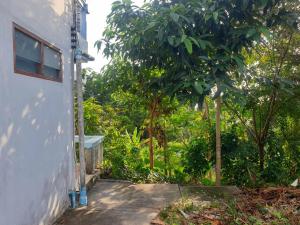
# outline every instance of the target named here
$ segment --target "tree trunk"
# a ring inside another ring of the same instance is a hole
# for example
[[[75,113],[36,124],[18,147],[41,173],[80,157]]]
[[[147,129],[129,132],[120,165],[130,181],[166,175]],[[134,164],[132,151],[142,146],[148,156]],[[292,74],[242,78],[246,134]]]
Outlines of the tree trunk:
[[[204,102],[205,109],[206,119],[207,120],[209,125],[209,129],[211,129],[212,128],[210,116],[209,106],[207,101],[207,97],[205,97]],[[209,148],[207,156],[208,161],[210,162],[212,157],[212,149]],[[209,179],[212,180],[212,170],[209,170],[208,175]],[[208,131],[206,135],[207,140],[210,140],[211,139],[210,134]]]
[[[220,119],[221,111],[221,96],[219,96],[216,100],[216,186],[220,186],[221,184],[221,128],[220,123],[221,123]]]
[[[157,102],[157,101],[156,97],[154,100],[150,102],[149,110],[149,114],[150,118],[148,130],[149,136],[149,155],[150,165],[150,169],[153,170],[154,166],[154,155],[153,138],[154,133],[153,135],[154,130],[153,130],[155,114]]]
[[[165,166],[164,170],[165,176],[168,176],[168,159],[167,150],[167,146],[165,142],[163,146],[164,156],[164,165],[165,163],[164,167]]]
[[[77,93],[78,113],[78,127],[79,143],[79,147],[80,167],[80,188],[85,187],[85,176],[86,172],[85,170],[86,166],[85,163],[84,144],[84,122],[83,105],[82,86],[81,67],[81,63],[77,61],[76,66],[76,81]]]
[[[149,155],[150,165],[150,169],[153,170],[154,166],[154,157],[153,142],[153,118],[151,114],[150,120],[150,124],[148,129],[149,137]]]
[[[264,170],[264,144],[262,143],[258,143],[259,155],[260,171],[261,172],[265,171]]]

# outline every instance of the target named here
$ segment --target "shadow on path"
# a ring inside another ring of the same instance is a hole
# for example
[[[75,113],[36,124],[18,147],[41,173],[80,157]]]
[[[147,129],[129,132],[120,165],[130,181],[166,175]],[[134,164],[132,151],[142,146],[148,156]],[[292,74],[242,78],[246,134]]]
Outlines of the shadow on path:
[[[76,209],[77,210],[68,210],[58,221],[55,225],[149,225],[152,220],[156,217],[160,210],[180,198],[180,193],[178,185],[174,184],[136,184],[136,185],[128,183],[116,182],[98,181],[89,193],[89,206]]]

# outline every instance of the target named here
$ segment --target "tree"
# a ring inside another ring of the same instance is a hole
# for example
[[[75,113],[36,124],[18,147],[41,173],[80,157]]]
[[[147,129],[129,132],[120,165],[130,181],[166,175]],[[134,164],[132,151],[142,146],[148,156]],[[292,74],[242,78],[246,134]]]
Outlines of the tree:
[[[244,75],[241,76],[241,80],[237,80],[236,86],[242,89],[242,95],[238,94],[231,96],[226,100],[226,105],[240,120],[245,127],[257,146],[260,159],[260,171],[264,171],[265,148],[270,132],[276,121],[276,118],[280,110],[293,102],[296,106],[299,98],[299,52],[300,36],[291,28],[281,26],[271,31],[270,36],[268,40],[262,40],[247,56],[247,68],[243,71]]]
[[[170,1],[154,0],[140,8],[133,5],[130,0],[115,1],[112,7],[112,12],[108,17],[108,25],[104,33],[104,55],[111,56],[120,55],[142,70],[159,70],[162,74],[157,81],[158,84],[164,83],[164,92],[189,99],[195,99],[202,100],[218,82],[214,97],[218,98],[225,87],[230,86],[232,79],[229,74],[243,66],[242,49],[252,47],[253,42],[259,39],[262,33],[267,33],[266,25],[271,25],[277,22],[281,14],[274,15],[272,9],[279,2],[270,0],[256,1],[219,0],[215,1],[203,0],[174,0]],[[218,156],[217,161],[217,174],[220,174],[221,162]],[[221,143],[219,130],[216,128],[217,143]],[[216,148],[219,156],[220,149],[218,144]],[[220,98],[217,103],[220,110]],[[220,175],[216,183],[220,184]],[[99,48],[102,42],[97,42]]]
[[[141,127],[144,122],[147,113],[144,108],[143,97],[139,91],[139,86],[137,77],[135,76],[131,66],[126,61],[116,58],[103,68],[99,74],[90,70],[85,70],[84,77],[85,81],[84,90],[84,99],[95,98],[100,105],[104,106],[108,105],[115,108],[120,116],[118,119],[121,123],[120,126],[125,126],[129,133],[133,132],[136,127]]]
[[[165,146],[166,143],[162,144],[161,136],[163,131],[158,123],[160,117],[171,113],[173,109],[173,100],[166,96],[158,85],[153,85],[153,81],[161,76],[160,70],[149,70],[145,69],[137,72],[135,68],[130,66],[130,64],[125,60],[118,57],[114,59],[103,69],[101,75],[91,71],[85,71],[84,77],[86,81],[85,88],[85,98],[93,98],[97,99],[99,103],[104,104],[110,101],[110,104],[118,109],[120,114],[125,114],[124,119],[124,126],[126,123],[130,133],[137,127],[145,126],[148,138],[150,167],[153,171],[154,165],[154,138],[160,141],[161,146]],[[135,73],[141,73],[137,77]],[[128,125],[129,121],[133,126]]]

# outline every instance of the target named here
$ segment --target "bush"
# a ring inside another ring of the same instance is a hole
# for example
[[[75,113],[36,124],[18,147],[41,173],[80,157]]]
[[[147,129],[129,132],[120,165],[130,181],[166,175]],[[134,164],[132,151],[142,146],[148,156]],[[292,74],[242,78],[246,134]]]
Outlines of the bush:
[[[259,185],[260,181],[259,169],[257,164],[258,156],[257,151],[252,144],[246,141],[239,141],[239,142],[235,149],[230,151],[229,153],[224,152],[223,157],[222,177],[225,184],[235,185],[242,186],[255,186]]]
[[[238,136],[235,127],[231,128],[221,134],[222,152],[222,175],[223,183],[225,184],[243,186],[255,186],[259,184],[260,177],[258,167],[258,156],[257,151],[251,142],[247,140],[241,140]],[[213,150],[215,148],[215,139],[214,130],[212,130],[211,137],[210,145]],[[212,163],[215,164],[215,151],[213,151]]]
[[[198,139],[193,140],[189,145],[185,155],[184,166],[184,172],[190,175],[193,180],[197,181],[204,176],[210,168],[210,164],[207,158],[208,152],[208,144],[205,139],[201,138],[196,138]]]
[[[293,166],[292,164],[295,163],[295,160],[299,159],[299,154],[297,158],[295,155],[288,155],[294,151],[286,151],[284,148],[284,144],[281,139],[276,133],[272,132],[271,137],[268,141],[266,146],[265,169],[262,174],[263,180],[268,183],[284,185],[288,185],[295,180],[298,176],[293,176],[290,171]]]

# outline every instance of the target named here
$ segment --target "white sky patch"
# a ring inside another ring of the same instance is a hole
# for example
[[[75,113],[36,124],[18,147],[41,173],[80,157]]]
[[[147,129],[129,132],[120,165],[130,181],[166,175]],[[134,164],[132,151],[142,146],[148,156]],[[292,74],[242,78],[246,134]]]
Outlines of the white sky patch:
[[[86,69],[87,67],[91,68],[97,72],[99,72],[103,66],[107,64],[108,60],[102,55],[102,51],[98,52],[96,48],[94,47],[94,43],[102,38],[102,34],[106,26],[106,18],[109,14],[111,11],[111,5],[115,0],[87,0],[87,2],[89,9],[90,14],[88,15],[87,16],[87,37],[89,45],[89,54],[95,57],[95,61],[84,64],[83,65]],[[135,4],[141,6],[144,2],[144,0],[134,0]]]

